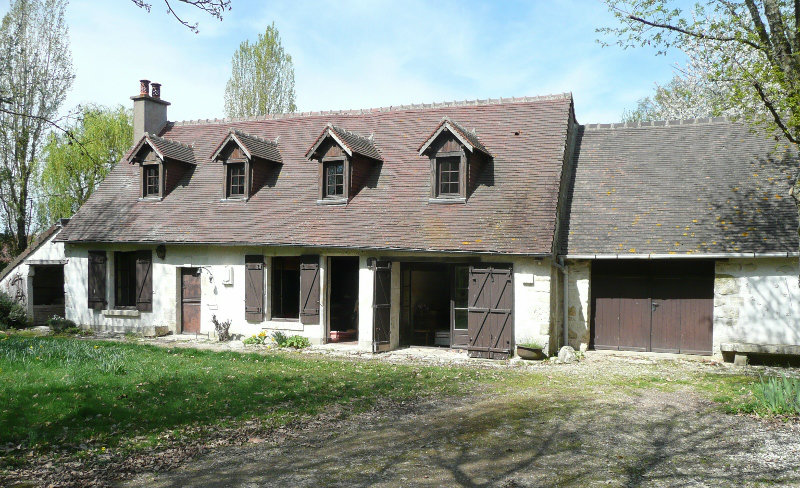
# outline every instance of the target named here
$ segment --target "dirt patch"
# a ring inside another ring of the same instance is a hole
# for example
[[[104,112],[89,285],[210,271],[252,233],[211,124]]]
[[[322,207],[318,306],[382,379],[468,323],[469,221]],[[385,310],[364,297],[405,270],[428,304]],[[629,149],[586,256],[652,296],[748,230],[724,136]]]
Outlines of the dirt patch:
[[[703,365],[628,360],[602,359],[602,368],[596,363],[551,368],[541,387],[499,393],[484,391],[459,399],[432,399],[401,410],[391,407],[314,428],[280,442],[271,441],[218,450],[172,472],[143,474],[123,485],[131,487],[204,486],[500,486],[511,487],[556,486],[800,486],[800,430],[797,425],[722,414],[715,405],[679,380]],[[613,386],[628,375],[642,376],[644,370],[677,383],[663,388],[625,388]]]

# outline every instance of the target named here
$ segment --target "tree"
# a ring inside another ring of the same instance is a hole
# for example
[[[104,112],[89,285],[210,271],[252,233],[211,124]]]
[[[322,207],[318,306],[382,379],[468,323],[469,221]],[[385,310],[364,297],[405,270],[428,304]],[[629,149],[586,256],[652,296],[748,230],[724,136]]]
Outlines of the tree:
[[[247,40],[241,43],[232,60],[232,73],[226,85],[225,94],[225,109],[227,117],[242,117],[291,112],[295,112],[294,70],[291,56],[284,51],[278,31],[273,23],[266,30],[265,34],[259,34],[257,42],[252,44]]]
[[[50,132],[44,150],[44,162],[39,187],[40,202],[38,212],[40,223],[43,227],[52,224],[56,219],[70,217],[84,203],[115,164],[120,161],[130,146],[133,136],[132,113],[121,105],[113,108],[98,106],[81,107],[79,120],[67,127],[67,132]]]
[[[3,106],[0,116],[0,209],[7,232],[13,238],[15,254],[27,248],[34,207],[32,201],[33,180],[38,174],[38,159],[42,140],[74,80],[65,15],[66,0],[15,0],[0,24],[0,96]]]
[[[794,144],[800,142],[800,3],[781,0],[747,0],[740,2],[729,0],[707,0],[687,10],[677,7],[669,0],[605,0],[619,25],[597,29],[602,33],[616,37],[621,47],[654,46],[660,55],[673,47],[683,50],[695,64],[707,67],[704,81],[716,87],[727,107],[735,111],[742,118],[757,126],[764,127]]]
[[[223,12],[231,10],[231,0],[177,0],[177,2],[189,5],[197,8],[207,13],[221,21]],[[169,0],[163,0],[167,8],[167,13],[172,15],[177,21],[195,33],[199,33],[198,25],[196,22],[192,24],[182,18],[174,9]],[[142,8],[148,12],[152,9],[152,4],[145,0],[131,0],[137,7]]]

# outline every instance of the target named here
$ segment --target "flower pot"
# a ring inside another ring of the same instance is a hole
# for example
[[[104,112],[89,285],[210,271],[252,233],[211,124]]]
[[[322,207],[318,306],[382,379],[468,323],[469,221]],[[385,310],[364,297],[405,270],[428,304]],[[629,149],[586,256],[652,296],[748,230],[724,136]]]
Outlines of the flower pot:
[[[544,360],[547,356],[543,352],[542,348],[532,348],[524,346],[518,345],[516,348],[517,355],[522,359],[527,360]]]

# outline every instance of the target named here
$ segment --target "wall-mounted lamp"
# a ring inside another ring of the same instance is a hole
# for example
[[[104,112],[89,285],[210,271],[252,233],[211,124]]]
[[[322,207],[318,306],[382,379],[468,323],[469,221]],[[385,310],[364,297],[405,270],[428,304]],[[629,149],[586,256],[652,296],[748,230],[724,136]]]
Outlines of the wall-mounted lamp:
[[[156,254],[159,259],[164,260],[166,255],[166,246],[163,244],[156,246]]]

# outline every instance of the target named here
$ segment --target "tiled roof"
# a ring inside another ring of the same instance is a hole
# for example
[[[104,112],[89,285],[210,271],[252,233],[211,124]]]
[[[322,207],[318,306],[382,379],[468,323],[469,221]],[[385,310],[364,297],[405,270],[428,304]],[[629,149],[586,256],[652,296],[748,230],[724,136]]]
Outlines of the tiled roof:
[[[596,254],[660,254],[693,255],[700,254],[798,252],[798,215],[790,191],[797,175],[797,157],[786,147],[776,148],[776,142],[742,124],[722,119],[699,119],[694,120],[627,124],[607,124],[588,126],[580,129],[572,194],[568,233],[563,240],[569,255]]]
[[[267,140],[251,135],[239,130],[231,129],[229,133],[220,143],[210,158],[214,159],[230,140],[235,138],[242,145],[244,149],[250,156],[260,158],[269,161],[281,163],[281,157],[277,142]]]
[[[134,155],[140,150],[143,144],[147,143],[157,152],[160,158],[168,158],[191,164],[196,164],[194,153],[191,146],[183,143],[154,135],[155,134],[145,133],[142,138],[129,154]]]
[[[322,247],[547,254],[552,252],[558,191],[572,100],[569,94],[538,98],[497,100],[305,115],[294,114],[237,121],[221,121],[169,124],[161,136],[192,146],[198,165],[159,201],[138,201],[139,174],[136,167],[124,161],[115,167],[58,238],[74,242],[127,242],[286,245]],[[476,129],[483,143],[492,148],[494,159],[485,165],[466,204],[430,204],[430,161],[416,150],[445,116]],[[329,123],[357,134],[371,134],[383,163],[372,166],[366,182],[346,206],[317,205],[319,170],[305,158],[306,152]],[[262,186],[248,201],[220,202],[219,190],[223,177],[223,164],[209,160],[216,147],[232,128],[268,141],[277,139],[283,163],[274,184]]]
[[[333,136],[337,141],[343,145],[343,148],[351,154],[355,153],[379,161],[383,160],[380,153],[375,146],[372,139],[360,135],[329,123],[306,154],[308,158],[316,150],[324,139],[329,136]]]

